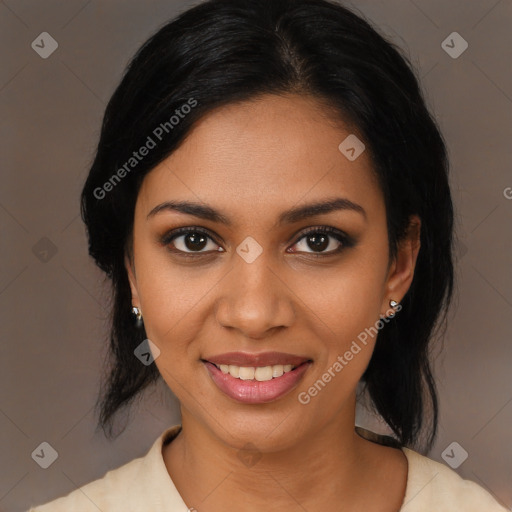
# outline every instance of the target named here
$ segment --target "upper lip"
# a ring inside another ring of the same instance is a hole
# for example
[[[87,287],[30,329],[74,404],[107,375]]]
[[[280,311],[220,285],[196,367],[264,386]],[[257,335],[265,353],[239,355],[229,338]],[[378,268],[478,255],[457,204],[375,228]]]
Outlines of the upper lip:
[[[285,365],[290,364],[294,366],[297,366],[307,361],[310,361],[310,358],[292,354],[279,352],[246,353],[242,352],[230,352],[213,356],[205,357],[204,360],[218,365],[231,365],[247,367],[272,366],[275,365]]]

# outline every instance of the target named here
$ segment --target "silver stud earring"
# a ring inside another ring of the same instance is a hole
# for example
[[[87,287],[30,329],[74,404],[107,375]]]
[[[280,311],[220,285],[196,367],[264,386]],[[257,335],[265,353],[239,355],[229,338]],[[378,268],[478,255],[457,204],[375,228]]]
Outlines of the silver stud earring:
[[[390,307],[394,309],[400,304],[396,301],[391,299],[389,302]],[[392,318],[394,317],[396,313],[394,312],[387,316],[387,318]]]
[[[137,326],[140,326],[142,323],[142,313],[140,309],[140,308],[134,306],[133,308],[132,306],[132,312],[135,316],[136,318],[136,322]]]

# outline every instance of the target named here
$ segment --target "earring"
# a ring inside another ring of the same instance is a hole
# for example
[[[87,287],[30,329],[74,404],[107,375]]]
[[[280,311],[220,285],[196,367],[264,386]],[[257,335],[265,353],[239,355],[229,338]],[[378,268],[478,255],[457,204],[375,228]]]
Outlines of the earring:
[[[135,315],[136,319],[136,325],[139,327],[142,323],[142,313],[140,309],[140,308],[134,306],[133,308],[132,306],[132,313]]]
[[[389,302],[390,307],[394,309],[400,304],[396,301],[391,299]],[[394,317],[396,313],[394,312],[387,316],[387,318],[392,318]]]

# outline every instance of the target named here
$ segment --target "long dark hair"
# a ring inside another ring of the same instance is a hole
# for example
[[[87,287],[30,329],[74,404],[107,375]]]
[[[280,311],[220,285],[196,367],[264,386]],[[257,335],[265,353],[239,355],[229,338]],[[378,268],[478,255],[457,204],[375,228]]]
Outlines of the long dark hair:
[[[100,408],[99,424],[108,437],[113,437],[114,416],[124,406],[129,405],[137,394],[160,377],[155,365],[144,366],[132,352],[146,337],[144,329],[135,327],[131,311],[131,295],[123,258],[130,249],[135,201],[144,176],[178,147],[196,121],[214,108],[254,98],[259,95],[297,93],[317,98],[328,116],[348,122],[358,129],[370,154],[386,205],[390,257],[394,256],[412,213],[421,217],[421,245],[413,281],[402,303],[402,310],[380,332],[373,355],[362,379],[375,409],[390,426],[401,445],[430,448],[437,432],[438,405],[429,354],[431,343],[444,321],[452,295],[454,277],[452,252],[453,210],[449,187],[447,154],[442,136],[426,105],[413,69],[407,57],[359,15],[329,0],[209,0],[184,12],[156,32],[136,53],[106,108],[98,148],[81,196],[82,217],[88,230],[89,253],[112,282],[113,298],[110,341],[110,358],[97,404]],[[156,145],[143,159],[131,160],[133,152],[148,142],[150,136]]]

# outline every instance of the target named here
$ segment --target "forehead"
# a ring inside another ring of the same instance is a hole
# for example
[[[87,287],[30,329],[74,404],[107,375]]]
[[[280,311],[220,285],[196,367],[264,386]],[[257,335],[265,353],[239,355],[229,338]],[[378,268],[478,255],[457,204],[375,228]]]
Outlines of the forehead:
[[[335,195],[345,197],[355,202],[364,204],[365,210],[382,204],[381,193],[374,175],[368,151],[364,151],[354,160],[349,160],[338,147],[349,136],[357,136],[341,119],[335,123],[325,112],[325,108],[310,98],[294,95],[282,96],[268,95],[255,100],[221,107],[209,113],[199,120],[178,149],[146,176],[139,195],[146,213],[158,203],[178,198],[204,202],[226,211],[231,211],[240,219],[255,208],[260,212],[275,212],[300,202],[311,202]]]

